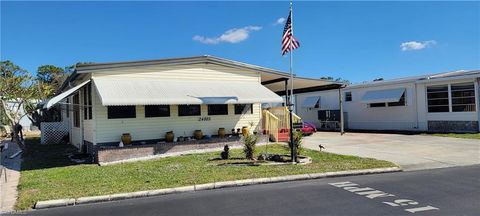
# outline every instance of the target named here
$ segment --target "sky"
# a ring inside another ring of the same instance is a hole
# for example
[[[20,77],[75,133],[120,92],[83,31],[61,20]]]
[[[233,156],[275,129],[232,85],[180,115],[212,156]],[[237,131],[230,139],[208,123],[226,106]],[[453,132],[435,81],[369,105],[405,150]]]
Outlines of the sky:
[[[2,61],[10,60],[34,74],[39,65],[50,64],[63,67],[80,62],[112,62],[206,55],[211,55],[289,72],[289,57],[281,55],[281,40],[285,19],[288,15],[289,2],[64,2],[11,2],[1,1],[1,20],[0,57]],[[325,76],[338,77],[357,83],[381,77],[387,79],[458,70],[480,69],[480,2],[294,2],[293,15],[294,34],[301,46],[293,52],[293,71],[299,76],[317,78]]]

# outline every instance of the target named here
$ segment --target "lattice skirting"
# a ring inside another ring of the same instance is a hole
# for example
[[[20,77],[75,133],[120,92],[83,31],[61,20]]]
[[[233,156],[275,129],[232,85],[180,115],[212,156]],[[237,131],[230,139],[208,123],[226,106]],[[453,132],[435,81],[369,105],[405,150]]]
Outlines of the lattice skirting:
[[[60,143],[65,136],[68,135],[68,131],[69,133],[67,122],[42,122],[41,125],[41,144],[53,144]]]

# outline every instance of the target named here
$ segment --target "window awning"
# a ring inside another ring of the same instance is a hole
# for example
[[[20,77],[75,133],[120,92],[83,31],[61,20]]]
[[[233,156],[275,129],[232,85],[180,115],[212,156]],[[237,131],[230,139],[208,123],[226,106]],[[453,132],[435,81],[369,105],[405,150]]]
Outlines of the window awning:
[[[237,104],[260,103],[280,103],[284,100],[279,96],[259,83],[253,82],[217,81],[194,81],[172,80],[125,80],[119,79],[115,80],[109,79],[94,79],[94,83],[103,106],[126,105],[157,105],[180,104]]]
[[[405,88],[400,88],[396,89],[387,89],[383,90],[367,91],[362,98],[361,102],[364,103],[370,104],[371,103],[383,103],[394,102],[398,102],[405,91]]]
[[[74,87],[69,89],[58,95],[48,100],[43,106],[44,109],[49,109],[56,104],[67,97],[71,95],[90,82],[90,80],[88,80]]]
[[[309,96],[311,97],[306,97],[303,102],[302,105],[303,108],[312,108],[319,107],[316,105],[319,105],[320,100],[320,96]]]

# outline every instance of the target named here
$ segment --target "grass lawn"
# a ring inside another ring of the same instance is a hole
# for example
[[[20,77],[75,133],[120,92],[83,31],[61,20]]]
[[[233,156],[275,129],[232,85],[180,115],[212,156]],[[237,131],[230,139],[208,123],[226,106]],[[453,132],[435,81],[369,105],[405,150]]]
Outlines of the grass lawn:
[[[36,201],[65,198],[100,195],[183,186],[220,181],[279,176],[296,174],[315,173],[334,171],[388,167],[397,166],[390,162],[352,156],[346,156],[310,150],[304,150],[302,154],[309,156],[313,159],[313,163],[306,165],[254,166],[218,166],[224,164],[225,160],[210,160],[214,158],[219,158],[219,152],[196,154],[145,161],[105,166],[90,164],[75,165],[67,158],[67,154],[75,151],[75,147],[62,145],[38,145],[38,139],[28,139],[27,148],[23,155],[24,159],[22,165],[21,177],[19,187],[19,197],[16,204],[16,209],[30,209]],[[289,154],[289,149],[285,146],[278,144],[268,145],[268,153],[276,153]],[[243,158],[242,149],[230,150],[232,158]],[[266,148],[262,146],[256,149],[261,152]],[[244,159],[234,159],[229,162],[240,161]]]
[[[472,139],[480,139],[480,133],[434,133],[432,134],[423,134],[426,135],[436,136],[445,137],[459,138]]]

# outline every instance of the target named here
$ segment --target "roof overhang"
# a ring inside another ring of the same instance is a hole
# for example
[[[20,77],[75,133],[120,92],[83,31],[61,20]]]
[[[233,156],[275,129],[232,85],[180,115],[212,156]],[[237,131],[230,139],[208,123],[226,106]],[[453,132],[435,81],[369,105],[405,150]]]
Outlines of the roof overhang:
[[[396,89],[387,89],[371,91],[367,91],[363,96],[361,100],[362,103],[370,104],[373,103],[381,103],[396,102],[400,101],[400,100],[406,89],[404,88],[398,88]]]
[[[97,78],[93,81],[103,106],[140,105],[158,105],[181,104],[240,104],[263,103],[283,103],[282,98],[259,83],[251,82],[198,81],[170,80],[167,82],[160,80],[118,80]]]
[[[306,97],[303,102],[302,105],[303,108],[313,108],[320,107],[320,96],[308,96],[310,97]]]
[[[73,94],[87,84],[90,83],[90,80],[88,80],[83,82],[78,85],[73,87],[54,97],[48,100],[43,106],[44,109],[49,109],[67,97]]]
[[[254,70],[260,73],[262,84],[272,91],[280,95],[285,94],[285,80],[287,80],[288,89],[290,86],[290,74],[285,72],[273,69],[245,63],[231,60],[208,55],[200,56],[177,58],[169,58],[154,60],[131,61],[123,62],[98,63],[90,64],[83,64],[78,66],[73,74],[79,75],[83,75],[94,72],[102,73],[106,69],[112,69],[130,67],[137,67],[153,65],[163,65],[167,66],[176,65],[207,64],[213,64],[228,67]],[[326,90],[335,88],[339,88],[343,84],[330,80],[306,78],[294,76],[293,81],[294,93],[300,93],[313,91]]]

